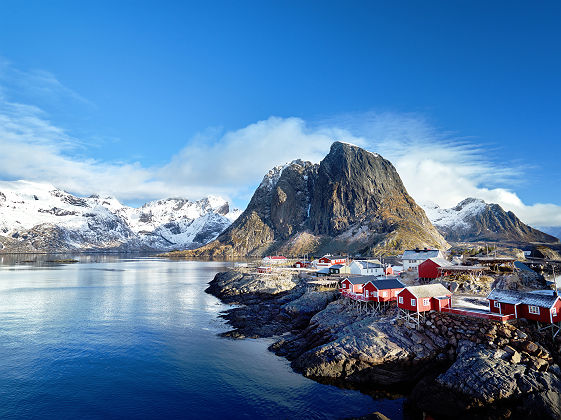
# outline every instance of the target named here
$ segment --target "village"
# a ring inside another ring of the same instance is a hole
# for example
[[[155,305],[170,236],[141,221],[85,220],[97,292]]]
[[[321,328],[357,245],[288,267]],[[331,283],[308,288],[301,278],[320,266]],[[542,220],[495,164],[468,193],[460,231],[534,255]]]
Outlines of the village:
[[[397,308],[396,317],[403,320],[413,327],[418,327],[429,312],[440,312],[507,323],[512,320],[519,319],[535,322],[539,330],[550,329],[554,339],[561,330],[561,302],[555,281],[549,289],[544,281],[541,288],[529,287],[518,290],[518,286],[506,288],[490,286],[499,283],[498,278],[518,273],[522,275],[540,277],[525,264],[513,257],[487,255],[452,257],[441,250],[424,248],[404,251],[400,258],[385,263],[377,259],[355,259],[340,255],[325,255],[315,260],[300,259],[296,260],[281,256],[266,256],[256,268],[258,273],[265,275],[284,270],[297,270],[300,277],[306,280],[308,289],[319,291],[337,290],[350,310],[381,313],[391,307]]]

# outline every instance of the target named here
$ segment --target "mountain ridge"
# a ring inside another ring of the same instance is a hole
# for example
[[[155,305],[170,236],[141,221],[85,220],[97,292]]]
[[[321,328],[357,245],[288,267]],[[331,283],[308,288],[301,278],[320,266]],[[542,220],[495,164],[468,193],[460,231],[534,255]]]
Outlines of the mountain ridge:
[[[463,200],[452,208],[444,209],[433,203],[424,203],[423,207],[430,220],[440,232],[448,241],[461,242],[493,241],[512,242],[534,242],[557,243],[559,239],[523,223],[513,212],[504,210],[499,204],[487,203],[483,200],[471,197]]]
[[[219,197],[209,196],[197,201],[175,198],[151,201],[138,208],[126,206],[113,197],[102,197],[96,194],[86,197],[79,197],[58,189],[52,185],[26,181],[0,181],[0,252],[43,252],[111,250],[120,251],[160,251],[199,246],[213,239],[237,217],[239,210],[231,211],[227,202]]]

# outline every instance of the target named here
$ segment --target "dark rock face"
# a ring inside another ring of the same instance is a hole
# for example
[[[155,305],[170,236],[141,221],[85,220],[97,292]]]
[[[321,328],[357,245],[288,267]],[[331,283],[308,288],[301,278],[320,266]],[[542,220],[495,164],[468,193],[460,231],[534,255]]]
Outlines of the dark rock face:
[[[308,252],[365,252],[389,253],[412,247],[431,247],[446,248],[447,244],[427,218],[424,212],[408,194],[397,172],[391,163],[380,156],[355,146],[336,141],[331,147],[330,153],[318,164],[297,160],[285,167],[274,168],[266,175],[254,194],[246,210],[217,240],[198,250],[188,251],[189,255],[253,255],[258,256],[278,251],[290,254],[298,254]]]
[[[468,198],[459,203],[455,208],[443,210],[449,214],[455,214],[460,218],[460,223],[445,225],[440,225],[436,219],[432,221],[447,240],[452,241],[464,241],[468,242],[483,241],[524,242],[537,242],[554,243],[559,242],[557,238],[526,225],[512,211],[505,211],[499,204],[489,204],[480,199]]]

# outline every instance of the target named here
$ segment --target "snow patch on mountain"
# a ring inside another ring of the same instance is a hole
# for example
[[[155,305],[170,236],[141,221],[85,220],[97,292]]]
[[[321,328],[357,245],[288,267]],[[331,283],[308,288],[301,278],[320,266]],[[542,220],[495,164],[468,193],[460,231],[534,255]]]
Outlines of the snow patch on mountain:
[[[430,221],[438,228],[470,228],[470,220],[484,211],[487,205],[483,200],[474,198],[467,198],[454,207],[446,209],[440,208],[436,203],[428,202],[420,203]]]
[[[239,216],[240,210],[230,210],[228,202],[220,197],[210,196],[197,201],[192,201],[181,198],[173,198],[149,202],[138,209],[121,204],[115,197],[94,195],[87,197],[78,197],[58,189],[54,185],[27,181],[0,181],[0,241],[5,249],[20,245],[25,250],[49,245],[45,238],[55,237],[51,243],[55,248],[81,249],[98,249],[121,248],[126,250],[145,249],[165,250],[179,248],[189,248],[203,245],[217,236]]]

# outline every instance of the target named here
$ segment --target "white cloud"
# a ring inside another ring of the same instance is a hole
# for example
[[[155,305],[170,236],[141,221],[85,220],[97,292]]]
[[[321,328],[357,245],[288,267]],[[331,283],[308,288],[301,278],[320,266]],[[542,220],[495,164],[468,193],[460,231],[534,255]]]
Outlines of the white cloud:
[[[298,158],[318,162],[328,151],[333,140],[342,140],[357,144],[382,155],[394,163],[410,194],[418,201],[433,201],[444,207],[450,207],[467,197],[478,197],[513,211],[528,224],[546,226],[561,226],[561,206],[546,203],[527,205],[511,190],[526,169],[512,164],[499,164],[485,157],[495,152],[489,147],[435,128],[418,114],[375,113],[346,115],[309,124],[301,119],[272,117],[237,130],[222,133],[218,130],[209,130],[196,136],[165,165],[158,167],[145,167],[140,162],[102,161],[82,157],[87,151],[85,144],[48,120],[47,116],[40,108],[8,101],[0,89],[0,178],[30,180],[48,182],[75,193],[85,195],[96,193],[113,195],[122,200],[132,202],[174,196],[197,198],[210,194],[214,194],[236,199],[239,203],[248,201],[255,187],[270,168]],[[44,75],[44,85],[54,89],[65,89],[56,79]]]

